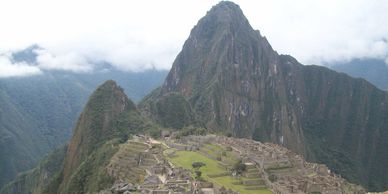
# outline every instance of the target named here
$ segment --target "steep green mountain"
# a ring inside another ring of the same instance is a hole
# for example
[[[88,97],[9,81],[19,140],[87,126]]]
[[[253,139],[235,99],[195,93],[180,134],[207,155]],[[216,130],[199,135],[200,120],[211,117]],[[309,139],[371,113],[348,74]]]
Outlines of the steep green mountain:
[[[174,114],[174,111],[163,111],[164,115],[152,108],[152,102],[160,102],[172,93],[177,93],[184,97],[194,114],[192,122],[197,122],[208,129],[218,132],[229,133],[236,137],[245,137],[257,140],[275,142],[303,155],[310,161],[325,163],[336,172],[353,182],[360,183],[371,190],[382,190],[388,188],[388,156],[387,152],[388,142],[388,94],[378,89],[364,80],[358,79],[318,66],[304,66],[291,56],[281,55],[274,51],[265,37],[261,36],[259,31],[253,30],[238,5],[231,2],[222,1],[211,9],[192,30],[181,51],[174,62],[171,70],[159,91],[154,91],[141,105],[144,113],[163,125],[171,117],[165,114]],[[185,109],[186,105],[180,102],[174,109]]]
[[[42,155],[50,150],[50,144],[41,137],[44,137],[43,131],[33,129],[39,129],[38,123],[34,122],[34,118],[23,110],[21,107],[14,104],[11,97],[5,92],[4,88],[0,85],[0,157],[0,185],[8,181],[12,178],[19,172],[27,170],[35,165]]]
[[[64,162],[64,158],[66,154],[67,146],[62,146],[52,152],[41,160],[38,166],[28,171],[22,173],[18,175],[16,179],[11,182],[7,184],[1,189],[0,188],[0,193],[15,194],[27,194],[35,193],[33,194],[50,193],[56,193],[48,191],[54,191],[49,188],[50,184],[54,185],[55,181],[60,175],[61,170]]]
[[[110,158],[112,152],[101,154],[101,150],[108,141],[112,141],[119,140],[123,142],[127,140],[128,134],[138,132],[147,128],[151,128],[153,126],[140,116],[133,102],[129,100],[121,88],[113,81],[107,81],[96,90],[91,96],[78,121],[69,144],[65,160],[63,171],[63,177],[59,189],[60,193],[86,193],[93,190],[97,191],[105,186],[102,182],[106,172],[94,169],[93,166],[100,167],[104,161]],[[94,185],[100,187],[95,189]]]
[[[345,63],[332,64],[330,68],[337,71],[345,73],[353,77],[363,78],[370,82],[379,88],[388,91],[388,66],[383,59],[368,58],[362,59],[355,59]]]
[[[151,123],[138,112],[134,103],[127,97],[122,88],[117,85],[114,81],[110,80],[99,86],[95,92],[90,96],[89,100],[79,118],[68,146],[64,148],[57,150],[47,158],[35,169],[20,176],[14,181],[3,188],[2,193],[44,193],[93,193],[111,186],[113,179],[107,175],[105,168],[113,154],[117,152],[119,144],[125,142],[132,133],[148,133],[159,129]]]
[[[0,159],[0,187],[7,182],[13,179],[18,173],[33,168],[43,156],[52,150],[68,141],[71,136],[71,130],[74,126],[79,115],[87,101],[88,97],[98,85],[109,79],[117,79],[119,83],[123,85],[125,90],[131,98],[138,100],[147,94],[147,93],[161,84],[167,72],[152,70],[137,73],[129,72],[122,72],[111,68],[110,70],[84,74],[49,71],[39,76],[15,78],[4,78],[0,79],[0,152],[2,157]]]

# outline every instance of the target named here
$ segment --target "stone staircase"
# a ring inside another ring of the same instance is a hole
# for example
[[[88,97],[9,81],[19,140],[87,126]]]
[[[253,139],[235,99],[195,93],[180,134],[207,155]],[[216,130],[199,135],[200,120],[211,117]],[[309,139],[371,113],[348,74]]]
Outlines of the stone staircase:
[[[246,171],[243,175],[243,176],[245,179],[241,181],[241,184],[245,186],[245,189],[250,190],[256,190],[263,189],[267,188],[267,187],[264,180],[261,175],[260,171],[255,164],[249,164],[247,165],[246,166]]]

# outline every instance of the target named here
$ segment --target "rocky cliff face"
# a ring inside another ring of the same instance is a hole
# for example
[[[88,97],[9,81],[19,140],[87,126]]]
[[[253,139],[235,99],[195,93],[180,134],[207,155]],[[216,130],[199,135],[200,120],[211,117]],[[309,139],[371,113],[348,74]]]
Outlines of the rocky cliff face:
[[[336,171],[352,181],[359,182],[372,189],[388,188],[388,160],[386,152],[388,137],[388,93],[379,90],[364,80],[352,78],[344,74],[340,74],[323,67],[313,66],[304,66],[290,56],[280,55],[272,49],[266,38],[257,31],[253,30],[238,5],[231,2],[221,2],[209,11],[192,30],[190,35],[176,59],[170,72],[159,92],[153,95],[154,101],[172,93],[181,93],[189,103],[197,121],[211,130],[231,132],[235,137],[245,137],[278,143],[306,156],[311,161],[323,162]],[[153,117],[161,118],[159,114]]]
[[[283,74],[285,73],[281,66],[280,56],[272,49],[266,38],[261,36],[259,32],[252,29],[249,23],[237,5],[229,2],[224,2],[212,8],[199,22],[192,31],[181,52],[178,56],[162,88],[162,93],[166,93],[179,91],[189,100],[198,115],[198,120],[204,122],[208,128],[231,131],[236,137],[252,137],[255,133],[264,139],[272,139],[279,143],[286,144],[291,148],[305,153],[304,136],[297,118],[299,113],[291,108],[286,99],[287,91]],[[267,131],[270,127],[278,129]]]

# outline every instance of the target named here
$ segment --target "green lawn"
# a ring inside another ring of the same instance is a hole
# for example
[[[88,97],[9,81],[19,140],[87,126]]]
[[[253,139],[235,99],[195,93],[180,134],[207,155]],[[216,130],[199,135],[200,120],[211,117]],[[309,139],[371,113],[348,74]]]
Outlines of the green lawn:
[[[230,176],[227,176],[215,178],[210,178],[206,175],[211,174],[217,174],[225,172],[225,170],[218,166],[217,161],[209,158],[197,152],[185,151],[177,151],[176,154],[177,157],[169,158],[174,165],[180,166],[184,168],[193,170],[192,165],[193,162],[202,162],[206,164],[206,166],[202,167],[201,170],[203,174],[202,177],[207,180],[215,184],[223,186],[239,192],[242,194],[272,194],[272,192],[266,189],[260,190],[245,190],[245,186],[241,185],[233,185],[232,182],[238,181]]]
[[[222,159],[224,162],[225,163],[231,165],[235,164],[238,160],[238,156],[236,156],[236,154],[230,151],[225,151],[227,150],[218,145],[212,144],[204,144],[202,148],[202,151],[216,158],[218,157],[222,157]],[[222,154],[224,151],[226,155],[222,155]]]

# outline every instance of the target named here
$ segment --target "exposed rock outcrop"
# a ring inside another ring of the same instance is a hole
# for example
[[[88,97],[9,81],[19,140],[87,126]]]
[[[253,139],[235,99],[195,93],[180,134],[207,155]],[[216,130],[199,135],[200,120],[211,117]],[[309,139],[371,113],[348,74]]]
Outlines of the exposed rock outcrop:
[[[157,100],[172,93],[180,93],[189,102],[197,120],[200,124],[212,130],[232,133],[236,137],[245,137],[263,141],[271,141],[284,146],[303,155],[310,161],[324,162],[331,168],[351,181],[361,183],[370,189],[388,189],[388,158],[386,152],[388,145],[388,94],[378,89],[364,80],[352,78],[346,75],[319,66],[304,66],[291,56],[279,55],[262,35],[251,27],[238,5],[231,2],[220,2],[207,13],[192,30],[190,35],[176,59],[170,72],[159,92],[153,94],[153,100]],[[161,118],[161,114],[154,117]]]

